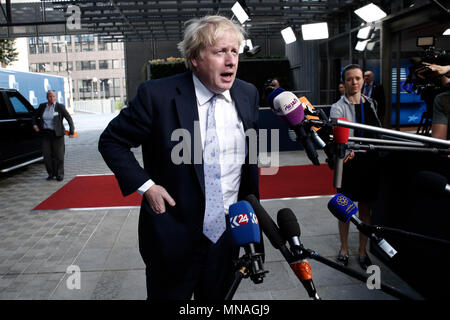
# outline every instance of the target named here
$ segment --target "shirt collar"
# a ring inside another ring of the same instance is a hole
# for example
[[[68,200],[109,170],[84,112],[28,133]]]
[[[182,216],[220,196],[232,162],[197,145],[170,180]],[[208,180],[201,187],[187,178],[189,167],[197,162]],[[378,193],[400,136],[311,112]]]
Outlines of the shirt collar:
[[[214,93],[209,90],[198,78],[194,73],[192,73],[195,90],[195,92],[199,105],[202,105],[208,102],[214,95]],[[230,92],[231,91],[227,90],[223,92],[220,95],[224,97],[227,102],[231,102],[232,101]]]

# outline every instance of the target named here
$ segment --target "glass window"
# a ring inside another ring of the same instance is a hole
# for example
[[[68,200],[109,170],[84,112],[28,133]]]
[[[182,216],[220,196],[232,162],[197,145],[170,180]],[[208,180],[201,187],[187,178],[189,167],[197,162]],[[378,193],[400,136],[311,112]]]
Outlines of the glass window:
[[[116,59],[113,59],[112,62],[113,69],[120,69],[120,60]]]
[[[56,72],[66,72],[67,70],[67,66],[69,71],[72,71],[73,67],[73,63],[71,62],[65,63],[67,62],[53,62],[53,71]]]
[[[112,43],[110,42],[99,41],[98,44],[98,49],[99,51],[103,51],[112,50]]]
[[[63,71],[61,70],[60,70],[62,66],[61,67],[61,62],[53,62],[53,71],[56,72]]]
[[[20,101],[18,97],[14,96],[10,96],[10,101],[16,114],[28,114],[29,112],[24,103]]]
[[[112,68],[111,61],[112,60],[99,60],[99,69],[110,69]]]
[[[36,66],[36,71],[34,72],[50,72],[51,70],[51,64],[49,63],[37,63]]]
[[[113,78],[113,94],[111,94],[115,97],[120,97],[120,78]]]
[[[88,61],[76,61],[76,70],[80,71],[85,70],[95,70],[96,68],[96,61],[92,60]]]
[[[92,90],[93,84],[91,79],[87,79],[89,80],[78,80],[78,85],[79,99],[91,99],[92,97]]]
[[[108,98],[111,96],[111,92],[112,80],[110,79],[100,79],[100,97],[103,98]]]

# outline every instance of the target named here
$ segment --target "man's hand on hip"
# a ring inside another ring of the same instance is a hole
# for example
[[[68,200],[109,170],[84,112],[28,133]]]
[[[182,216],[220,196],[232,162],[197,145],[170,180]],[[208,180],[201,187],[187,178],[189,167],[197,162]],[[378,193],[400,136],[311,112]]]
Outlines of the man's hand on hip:
[[[175,206],[175,202],[171,196],[168,193],[164,187],[155,184],[147,190],[144,194],[152,209],[155,213],[163,213],[166,211],[165,206],[165,202],[166,202],[171,206]]]

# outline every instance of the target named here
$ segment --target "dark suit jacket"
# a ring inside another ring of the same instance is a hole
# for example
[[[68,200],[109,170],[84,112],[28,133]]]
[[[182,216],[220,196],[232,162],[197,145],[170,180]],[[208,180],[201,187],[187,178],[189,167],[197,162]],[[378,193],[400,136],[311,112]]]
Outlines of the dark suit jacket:
[[[75,130],[73,121],[70,115],[66,109],[64,105],[57,102],[55,105],[53,122],[54,126],[55,134],[57,136],[64,136],[65,130],[63,123],[63,119],[66,119],[70,127],[69,132],[72,136]],[[43,128],[43,121],[42,117],[44,112],[47,105],[47,102],[39,105],[34,114],[32,119],[33,125],[37,125],[41,131]]]
[[[370,97],[371,98],[373,98],[376,102],[376,108],[378,117],[381,122],[383,121],[383,118],[385,114],[385,98],[383,86],[374,82],[373,84],[372,91]],[[363,93],[364,91],[364,85],[362,91]]]
[[[99,150],[108,166],[114,173],[124,196],[133,193],[150,178],[157,184],[163,186],[174,199],[177,205],[173,207],[166,204],[166,214],[156,214],[143,196],[138,229],[140,252],[148,268],[151,259],[151,264],[168,269],[186,264],[192,251],[201,239],[205,204],[205,193],[203,164],[174,164],[171,158],[171,151],[181,140],[171,141],[171,135],[174,130],[181,128],[185,129],[191,134],[189,159],[194,163],[194,144],[201,147],[200,132],[194,133],[194,122],[199,120],[194,86],[191,72],[171,77],[145,82],[139,86],[137,95],[121,113],[109,123],[99,140]],[[251,128],[257,129],[259,95],[255,87],[249,83],[236,79],[230,91],[240,118],[243,122],[244,130]],[[250,193],[259,197],[257,164],[248,164],[248,156],[247,161],[243,166],[239,196],[241,200]],[[144,168],[139,165],[130,149],[142,145]]]

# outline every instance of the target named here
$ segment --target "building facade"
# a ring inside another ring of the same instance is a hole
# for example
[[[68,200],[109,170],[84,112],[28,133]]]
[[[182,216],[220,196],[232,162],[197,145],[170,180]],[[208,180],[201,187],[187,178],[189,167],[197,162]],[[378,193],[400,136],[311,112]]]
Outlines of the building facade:
[[[119,103],[125,101],[126,95],[125,65],[123,43],[119,42],[104,42],[94,35],[68,35],[66,36],[40,37],[28,38],[28,49],[29,71],[34,72],[46,73],[68,77],[73,100],[102,99],[113,98]]]

